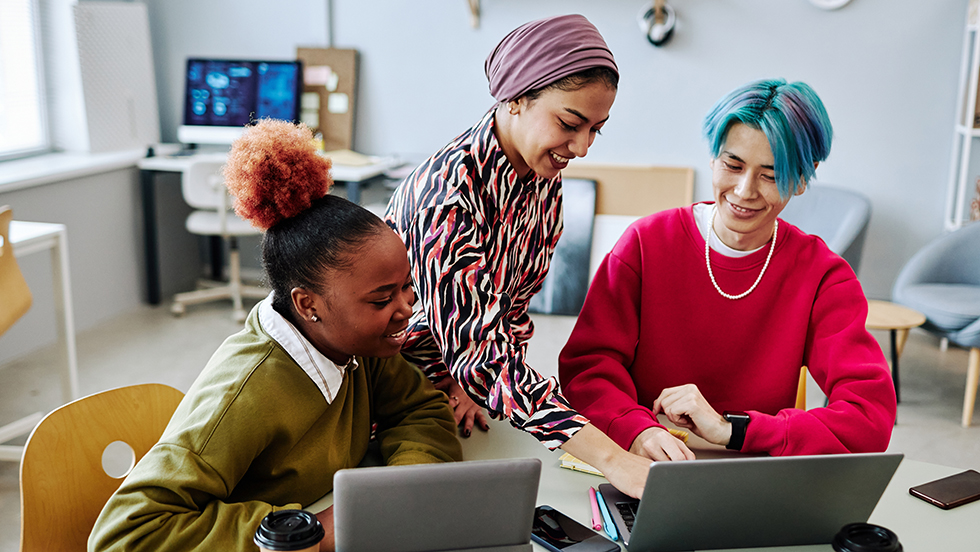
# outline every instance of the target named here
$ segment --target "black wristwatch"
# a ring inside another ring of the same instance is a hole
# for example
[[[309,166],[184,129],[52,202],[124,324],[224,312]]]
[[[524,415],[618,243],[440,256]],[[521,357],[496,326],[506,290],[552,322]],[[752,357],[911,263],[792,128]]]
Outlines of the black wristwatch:
[[[748,425],[750,421],[750,417],[747,413],[739,411],[724,411],[723,416],[732,426],[732,434],[729,443],[725,446],[728,449],[741,451],[745,438]]]

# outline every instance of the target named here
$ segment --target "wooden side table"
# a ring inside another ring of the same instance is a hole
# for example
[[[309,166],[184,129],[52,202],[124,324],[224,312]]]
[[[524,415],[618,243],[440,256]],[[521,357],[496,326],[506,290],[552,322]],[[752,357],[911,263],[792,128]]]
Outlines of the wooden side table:
[[[912,309],[887,301],[869,300],[869,309],[866,328],[870,330],[886,330],[890,331],[891,367],[897,402],[900,402],[899,381],[899,357],[904,347],[910,329],[920,326],[926,321],[925,315]]]

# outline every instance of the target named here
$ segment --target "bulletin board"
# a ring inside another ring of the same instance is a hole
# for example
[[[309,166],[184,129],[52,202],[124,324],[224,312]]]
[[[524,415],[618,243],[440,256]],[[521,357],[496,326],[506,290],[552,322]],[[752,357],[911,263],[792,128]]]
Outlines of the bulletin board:
[[[589,165],[572,163],[561,172],[564,178],[585,178],[595,180],[597,184],[596,203],[596,215],[609,215],[643,216],[666,209],[688,205],[693,202],[694,179],[694,169],[687,167],[645,166],[615,165]]]
[[[297,51],[297,57],[304,65],[304,93],[302,101],[301,120],[316,131],[321,133],[323,138],[323,148],[327,151],[352,149],[357,83],[357,52],[353,49],[299,47]]]

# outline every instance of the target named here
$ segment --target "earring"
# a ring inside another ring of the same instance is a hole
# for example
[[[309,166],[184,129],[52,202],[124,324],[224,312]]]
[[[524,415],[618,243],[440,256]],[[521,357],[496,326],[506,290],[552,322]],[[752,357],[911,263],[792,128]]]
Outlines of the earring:
[[[316,323],[320,321],[320,318],[316,315],[315,314],[310,317],[311,322]]]

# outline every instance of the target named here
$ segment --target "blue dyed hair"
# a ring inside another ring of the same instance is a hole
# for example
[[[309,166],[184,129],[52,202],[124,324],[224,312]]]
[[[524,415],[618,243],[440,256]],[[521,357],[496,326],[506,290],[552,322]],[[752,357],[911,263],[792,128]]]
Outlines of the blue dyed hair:
[[[703,132],[709,143],[712,158],[717,158],[724,147],[728,132],[733,124],[740,123],[763,132],[773,153],[775,178],[780,195],[785,199],[807,185],[815,173],[814,164],[824,160],[829,154],[832,138],[832,127],[822,101],[810,86],[802,82],[788,83],[781,78],[754,82],[733,90],[716,103],[704,120]]]

